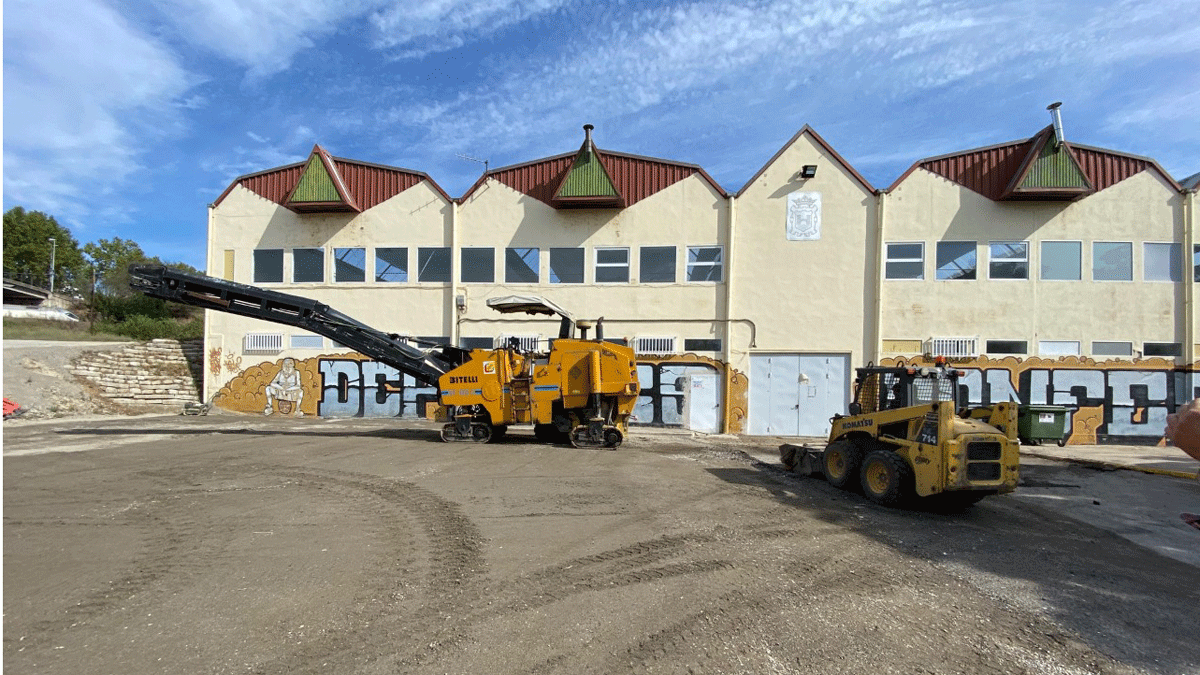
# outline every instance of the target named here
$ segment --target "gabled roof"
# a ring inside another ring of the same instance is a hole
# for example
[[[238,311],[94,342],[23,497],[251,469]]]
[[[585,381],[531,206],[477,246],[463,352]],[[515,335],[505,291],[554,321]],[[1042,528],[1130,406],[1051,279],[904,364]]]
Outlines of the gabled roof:
[[[1052,124],[1030,138],[923,159],[915,163],[884,191],[891,192],[918,168],[932,172],[995,201],[1040,199],[1051,200],[1071,200],[1103,190],[1144,170],[1155,170],[1176,189],[1181,188],[1153,159],[1067,142],[1056,143]]]
[[[306,161],[244,175],[235,179],[211,206],[217,206],[239,185],[268,200],[297,212],[362,211],[369,209],[425,180],[448,201],[453,201],[428,175],[422,172],[330,156],[320,145],[314,145],[313,151]]]
[[[735,195],[740,197],[754,182],[794,144],[803,136],[807,134],[822,149],[836,161],[869,193],[875,193],[876,189],[852,166],[823,139],[813,128],[806,124],[769,159],[743,186]]]
[[[686,178],[697,174],[725,198],[729,194],[699,166],[662,159],[602,150],[590,142],[590,129],[585,129],[588,133],[579,151],[489,170],[459,199],[465,201],[490,178],[556,208],[626,208]]]
[[[1179,181],[1182,189],[1187,190],[1196,191],[1200,186],[1200,171]]]

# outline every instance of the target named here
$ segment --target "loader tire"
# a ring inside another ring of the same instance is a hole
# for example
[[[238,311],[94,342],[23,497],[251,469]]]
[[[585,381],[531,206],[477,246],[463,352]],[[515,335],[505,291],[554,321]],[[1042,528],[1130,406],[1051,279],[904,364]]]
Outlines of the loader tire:
[[[850,440],[842,439],[829,444],[824,451],[823,460],[823,468],[826,479],[830,484],[841,489],[853,489],[857,482],[859,469],[862,459],[862,450]]]
[[[913,473],[906,460],[895,452],[888,450],[873,450],[864,458],[861,469],[861,485],[864,495],[879,504],[892,507],[901,506],[910,500],[914,493],[913,482]]]

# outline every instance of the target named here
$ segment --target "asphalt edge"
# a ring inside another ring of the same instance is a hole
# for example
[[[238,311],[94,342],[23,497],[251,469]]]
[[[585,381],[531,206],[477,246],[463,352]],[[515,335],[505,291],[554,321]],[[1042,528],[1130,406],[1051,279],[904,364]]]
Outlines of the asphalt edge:
[[[1163,469],[1089,459],[1064,457],[1029,451],[1022,448],[1020,454],[1043,459],[1067,462],[1098,469],[1115,470],[1131,470],[1149,474],[1169,476],[1187,480],[1200,481],[1200,471],[1194,472],[1179,471],[1168,469]]]

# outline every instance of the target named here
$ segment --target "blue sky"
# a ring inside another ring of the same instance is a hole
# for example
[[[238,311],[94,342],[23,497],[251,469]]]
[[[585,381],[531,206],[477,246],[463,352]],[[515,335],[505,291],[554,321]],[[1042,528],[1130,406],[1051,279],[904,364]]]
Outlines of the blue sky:
[[[885,188],[917,159],[1031,136],[1050,122],[1046,104],[1061,100],[1066,137],[1071,141],[1154,158],[1177,179],[1200,171],[1200,24],[1193,4],[1179,0],[1104,1],[766,0],[595,3],[570,0],[297,0],[7,0],[4,4],[4,206],[46,211],[71,228],[80,244],[116,236],[136,241],[150,254],[203,268],[207,207],[238,175],[304,160],[316,142],[337,156],[425,171],[454,197],[462,194],[480,175],[483,167],[458,155],[487,159],[492,168],[575,150],[590,122],[600,148],[699,164],[729,191],[738,190],[803,124],[810,124],[876,187]]]

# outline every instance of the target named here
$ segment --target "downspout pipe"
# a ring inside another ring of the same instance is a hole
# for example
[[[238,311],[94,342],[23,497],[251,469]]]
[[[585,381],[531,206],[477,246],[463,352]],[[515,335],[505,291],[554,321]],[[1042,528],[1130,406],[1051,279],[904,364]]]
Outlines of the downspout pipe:
[[[723,360],[725,364],[725,375],[722,390],[722,411],[721,432],[730,434],[729,423],[731,400],[731,383],[733,375],[732,357],[733,351],[731,329],[731,319],[734,310],[733,305],[734,294],[733,289],[735,276],[733,269],[735,260],[734,251],[737,204],[735,195],[728,195],[728,219],[726,248],[725,303],[725,342],[723,352]],[[750,322],[752,332],[750,346],[755,347],[755,325]]]

